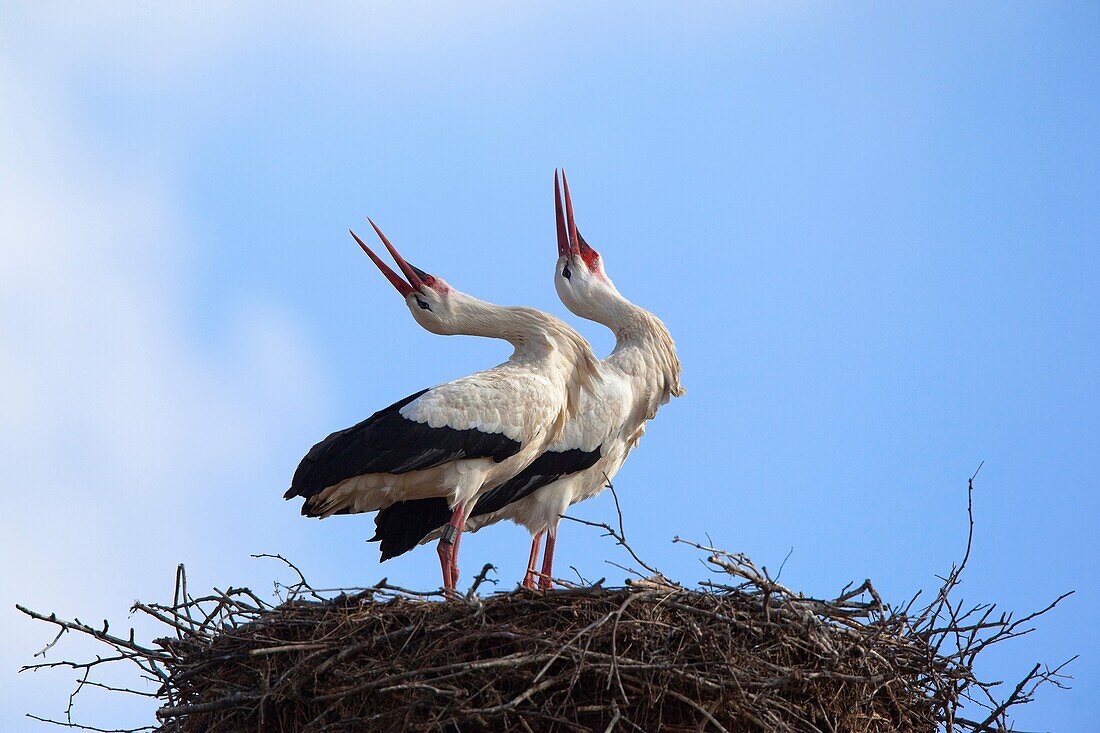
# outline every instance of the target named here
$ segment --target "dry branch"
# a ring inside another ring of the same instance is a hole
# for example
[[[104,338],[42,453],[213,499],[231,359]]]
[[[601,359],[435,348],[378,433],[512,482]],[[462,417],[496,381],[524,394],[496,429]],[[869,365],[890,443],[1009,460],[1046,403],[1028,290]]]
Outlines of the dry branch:
[[[156,727],[160,731],[448,731],[487,728],[526,730],[757,731],[1009,731],[1008,712],[1031,699],[1042,684],[1063,685],[1065,664],[1052,669],[1036,664],[1003,699],[973,672],[976,657],[991,646],[1029,632],[1033,621],[1067,596],[1019,619],[988,605],[967,606],[954,598],[973,540],[973,503],[969,503],[970,529],[964,559],[946,575],[929,605],[917,609],[916,597],[897,607],[884,603],[869,579],[828,599],[807,597],[788,588],[745,556],[676,538],[699,551],[719,578],[689,589],[669,580],[635,554],[620,528],[596,523],[650,573],[621,588],[575,586],[549,593],[522,590],[479,597],[476,592],[493,568],[485,566],[465,596],[413,591],[383,582],[333,596],[311,587],[297,566],[275,554],[296,576],[282,603],[273,606],[246,589],[234,588],[191,598],[181,565],[171,605],[135,604],[134,609],[163,625],[166,636],[147,646],[91,626],[18,607],[26,615],[59,627],[43,656],[69,631],[91,636],[111,648],[113,654],[87,662],[43,662],[24,669],[63,666],[83,671],[78,692],[97,665],[129,661],[159,685]],[[72,722],[71,702],[62,726],[98,730]]]

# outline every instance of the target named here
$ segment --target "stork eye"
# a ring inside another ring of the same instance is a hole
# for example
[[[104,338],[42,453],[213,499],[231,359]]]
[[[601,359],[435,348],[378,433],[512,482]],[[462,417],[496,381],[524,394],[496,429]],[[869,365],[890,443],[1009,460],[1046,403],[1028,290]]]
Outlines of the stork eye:
[[[571,279],[571,271],[567,264],[562,271],[562,276],[567,279]]]
[[[430,305],[425,301],[419,298],[416,298],[416,302],[418,306],[422,309],[431,311]]]

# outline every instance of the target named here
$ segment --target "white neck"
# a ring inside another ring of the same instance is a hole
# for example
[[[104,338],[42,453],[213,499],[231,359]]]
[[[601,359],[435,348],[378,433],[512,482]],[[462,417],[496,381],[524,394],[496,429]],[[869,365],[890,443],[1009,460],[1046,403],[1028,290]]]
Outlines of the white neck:
[[[574,417],[579,406],[582,391],[593,388],[601,377],[601,363],[582,336],[560,319],[532,308],[500,306],[469,297],[462,302],[462,333],[505,339],[516,349],[507,362],[514,367],[526,369],[534,367],[548,378],[562,393],[564,400],[558,418],[549,430],[555,440],[566,423]]]
[[[598,311],[602,317],[597,320],[615,333],[617,346],[643,342],[652,336],[651,320],[652,314],[628,300],[609,282],[604,297],[598,305]]]
[[[592,298],[584,314],[576,314],[600,323],[613,331],[616,337],[616,346],[606,362],[646,388],[658,387],[662,403],[670,396],[678,396],[684,393],[680,380],[681,369],[672,338],[667,329],[657,316],[627,300],[608,279],[606,285],[598,290],[598,297]]]
[[[553,351],[560,336],[560,326],[552,316],[531,308],[514,306],[501,306],[466,295],[458,307],[460,315],[455,327],[456,334],[496,338],[508,341],[516,350],[513,357],[543,357]]]

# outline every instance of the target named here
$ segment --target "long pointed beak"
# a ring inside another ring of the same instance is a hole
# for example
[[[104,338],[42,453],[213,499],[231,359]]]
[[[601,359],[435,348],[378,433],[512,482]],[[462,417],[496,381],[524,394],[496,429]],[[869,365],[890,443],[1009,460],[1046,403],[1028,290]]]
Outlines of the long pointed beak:
[[[368,221],[374,229],[376,233],[392,256],[410,284],[417,289],[424,287],[426,284],[416,269],[409,265],[372,220],[368,216]]]
[[[557,243],[559,257],[568,257],[571,253],[571,248],[569,242],[563,210],[559,183],[558,170],[555,168],[554,182]]]
[[[564,193],[566,217],[568,230],[568,238],[571,252],[575,254],[579,252],[580,247],[576,224],[575,223],[572,203],[567,178],[564,169],[562,169],[562,181]]]
[[[564,191],[565,220],[562,216],[561,200],[555,184],[555,188],[558,230],[558,239],[559,255],[571,254],[583,258],[590,270],[595,270],[599,254],[587,244],[580,235],[575,222],[571,196],[565,172],[563,168],[561,172],[562,187]],[[563,246],[563,239],[567,241]]]
[[[350,228],[349,232],[359,245],[402,296],[406,297],[415,290],[399,276],[360,239]]]

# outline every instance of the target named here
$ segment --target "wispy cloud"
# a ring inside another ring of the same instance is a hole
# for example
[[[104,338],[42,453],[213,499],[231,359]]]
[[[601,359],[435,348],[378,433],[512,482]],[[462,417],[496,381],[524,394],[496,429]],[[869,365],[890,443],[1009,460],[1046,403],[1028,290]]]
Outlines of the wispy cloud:
[[[67,675],[15,675],[48,634],[14,611],[14,602],[91,619],[118,616],[130,597],[163,598],[176,562],[218,570],[208,583],[266,575],[248,566],[248,551],[270,549],[297,518],[278,498],[302,447],[289,426],[313,421],[328,408],[328,386],[304,329],[275,297],[234,293],[232,310],[200,324],[193,299],[202,244],[192,234],[174,160],[181,141],[168,138],[123,157],[102,146],[114,139],[88,127],[85,77],[92,66],[116,88],[158,98],[195,83],[293,28],[294,43],[385,48],[409,39],[449,38],[460,21],[477,32],[470,10],[406,4],[364,13],[355,5],[305,15],[293,4],[192,7],[120,3],[64,9],[39,5],[0,9],[0,283],[0,462],[4,484],[4,511],[0,513],[0,640],[0,729],[17,730],[29,725],[24,712],[59,713],[65,706]],[[151,704],[138,700],[129,714],[119,708],[122,700],[83,695],[77,712],[115,724],[147,722]],[[204,109],[223,115],[246,102],[214,83],[201,94],[210,104],[193,110],[192,128]],[[502,5],[492,9],[497,29],[517,12]]]
[[[240,487],[250,476],[262,484],[286,425],[315,413],[324,402],[324,380],[302,328],[276,302],[252,296],[211,324],[197,324],[187,300],[193,256],[203,245],[190,236],[168,174],[149,160],[126,167],[99,154],[92,139],[72,124],[63,63],[40,64],[19,53],[0,58],[0,228],[0,461],[4,484],[4,511],[0,513],[0,556],[4,557],[0,599],[0,683],[5,691],[0,708],[0,728],[13,731],[25,726],[24,711],[56,712],[64,708],[66,675],[14,677],[15,668],[29,661],[45,630],[33,627],[13,610],[14,602],[88,617],[117,617],[125,600],[139,594],[161,598],[183,546],[188,560],[215,559],[224,548],[201,535],[203,520],[248,495]],[[178,40],[191,53],[204,53],[190,42],[209,28],[194,20],[188,38]],[[224,333],[223,346],[213,346],[196,335],[203,330]],[[274,499],[283,486],[277,483],[266,488]]]

